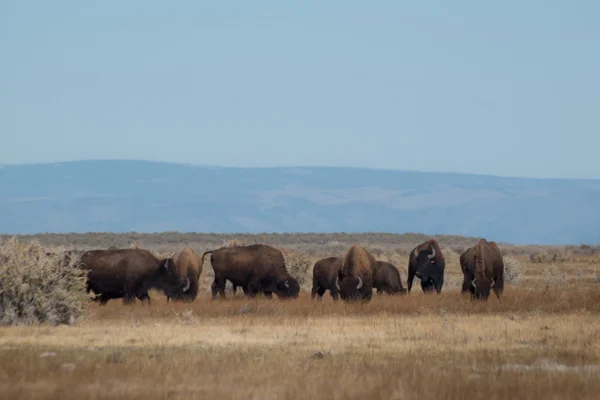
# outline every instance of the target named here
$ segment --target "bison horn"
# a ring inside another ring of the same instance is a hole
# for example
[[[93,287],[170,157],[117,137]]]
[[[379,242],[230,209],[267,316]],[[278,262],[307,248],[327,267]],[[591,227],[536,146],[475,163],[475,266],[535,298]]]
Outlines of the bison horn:
[[[358,281],[357,289],[360,290],[363,285],[362,279],[359,277],[357,277]]]
[[[185,287],[183,288],[183,292],[187,292],[189,289],[191,285],[191,283],[188,277],[186,277],[187,283]]]
[[[418,255],[418,253],[417,248],[415,248],[413,253],[416,258]]]
[[[472,286],[476,288],[477,287],[476,282],[476,278],[474,278],[472,282]]]
[[[341,290],[340,287],[339,281],[339,277],[336,277],[335,285],[338,291]]]
[[[428,257],[429,259],[433,259],[436,255],[436,253],[435,248],[432,248],[432,252]]]
[[[167,271],[169,267],[169,260],[168,257],[165,261],[164,267]]]
[[[285,281],[284,282],[284,286],[287,288],[291,287],[290,286],[288,280],[287,280]]]
[[[491,279],[491,283],[490,286],[491,288],[495,286],[495,282],[494,279]]]

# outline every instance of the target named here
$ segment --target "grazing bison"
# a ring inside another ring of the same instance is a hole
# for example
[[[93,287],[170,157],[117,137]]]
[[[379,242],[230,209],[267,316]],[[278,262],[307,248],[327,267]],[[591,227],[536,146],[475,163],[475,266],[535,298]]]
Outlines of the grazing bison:
[[[182,282],[166,260],[160,260],[147,250],[141,249],[115,249],[111,250],[92,250],[84,252],[81,256],[77,267],[87,271],[87,292],[93,291],[97,296],[95,300],[99,300],[101,305],[105,305],[109,299],[123,298],[123,303],[128,304],[134,301],[136,297],[143,302],[150,301],[148,290],[152,288],[158,289],[171,293],[184,290],[190,284],[187,279]]]
[[[423,292],[430,293],[435,289],[439,294],[441,292],[444,280],[445,260],[436,239],[430,239],[414,248],[409,257],[407,286],[410,293],[415,275],[420,279]]]
[[[231,281],[234,287],[241,286],[249,297],[255,297],[259,292],[263,292],[266,297],[272,297],[272,293],[276,293],[279,298],[298,298],[300,287],[297,280],[290,275],[286,268],[283,254],[278,250],[270,246],[262,244],[252,244],[254,245],[225,247],[206,252],[202,255],[211,254],[210,258],[214,273],[214,280],[211,286],[212,298],[216,299],[217,292],[225,299],[225,286],[227,280]]]
[[[503,291],[504,281],[504,264],[501,252],[495,242],[480,239],[476,245],[468,249],[460,255],[460,260],[461,268],[464,278],[461,293],[471,292],[472,298],[485,300],[489,297],[490,291],[493,288],[498,300]]]
[[[387,262],[381,261],[377,261],[373,273],[373,286],[377,291],[378,295],[384,292],[388,294],[406,294],[406,290],[403,286],[398,269],[393,265]]]
[[[313,267],[313,284],[311,294],[311,301],[318,294],[319,301],[321,301],[323,296],[328,289],[334,301],[337,301],[339,297],[338,291],[336,285],[336,281],[341,263],[342,259],[339,257],[327,257],[329,258],[324,258],[316,262]]]
[[[184,301],[188,302],[196,299],[199,287],[199,280],[203,267],[203,260],[193,249],[186,247],[172,257],[167,259],[166,262],[167,267],[172,266],[173,271],[182,281],[186,279],[186,285],[183,289],[173,292],[165,291],[168,301],[172,298],[176,301]]]
[[[335,286],[339,293],[342,300],[347,301],[361,300],[368,301],[372,298],[372,287],[373,269],[375,268],[376,260],[368,251],[359,245],[353,244],[342,259],[340,267],[336,279]]]

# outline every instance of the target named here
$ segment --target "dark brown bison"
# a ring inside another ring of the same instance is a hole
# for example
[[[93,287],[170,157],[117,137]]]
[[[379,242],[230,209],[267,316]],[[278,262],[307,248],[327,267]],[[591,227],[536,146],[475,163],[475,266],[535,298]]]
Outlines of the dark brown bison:
[[[495,242],[480,239],[476,245],[466,250],[460,257],[461,268],[464,278],[461,293],[470,293],[472,297],[476,299],[487,300],[490,294],[492,287],[498,299],[503,292],[504,280],[504,264],[501,252]]]
[[[393,265],[387,262],[381,261],[377,261],[373,273],[373,286],[377,291],[378,295],[384,293],[391,294],[406,294],[406,290],[403,286],[398,269]]]
[[[441,292],[444,281],[445,260],[437,241],[434,239],[430,239],[414,248],[409,257],[407,287],[408,285],[408,292],[411,292],[413,280],[415,276],[420,279],[423,292],[430,293],[435,289],[437,293]]]
[[[371,300],[372,294],[372,286],[373,270],[375,267],[376,261],[372,254],[358,244],[353,244],[342,259],[340,267],[336,279],[335,286],[339,293],[342,300],[347,301],[362,300],[367,301]]]
[[[112,250],[92,250],[84,252],[81,256],[77,265],[81,269],[88,271],[87,278],[87,292],[94,291],[101,305],[105,305],[109,299],[122,298],[125,304],[133,302],[136,297],[143,302],[150,302],[148,290],[152,288],[162,290],[166,293],[175,293],[190,287],[187,279],[182,281],[169,265],[166,259],[161,260],[157,258],[149,251],[142,249],[114,249]]]
[[[171,266],[176,275],[182,280],[186,280],[186,285],[183,289],[173,292],[165,291],[168,302],[171,298],[175,301],[184,301],[188,302],[196,299],[199,287],[199,280],[203,267],[203,259],[192,249],[188,247],[185,248],[166,260],[167,268]]]
[[[262,244],[252,244],[254,245],[225,247],[205,252],[203,256],[211,253],[210,259],[214,272],[214,280],[211,286],[212,298],[216,299],[217,292],[225,299],[225,286],[228,279],[235,287],[241,286],[249,297],[255,297],[259,292],[263,292],[266,297],[272,297],[273,292],[280,298],[298,298],[300,287],[297,280],[289,274],[286,267],[283,254],[273,247]]]
[[[336,285],[336,281],[341,264],[342,258],[338,257],[327,257],[329,258],[324,258],[316,262],[313,267],[313,284],[311,294],[311,299],[314,299],[317,294],[320,301],[327,290],[329,290],[334,301],[337,301],[339,297],[338,291]]]

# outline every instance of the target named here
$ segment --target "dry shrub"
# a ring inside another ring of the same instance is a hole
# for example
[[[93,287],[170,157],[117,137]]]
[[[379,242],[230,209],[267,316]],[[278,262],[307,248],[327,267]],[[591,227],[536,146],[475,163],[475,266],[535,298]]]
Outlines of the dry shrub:
[[[543,281],[549,286],[557,284],[561,282],[566,282],[566,273],[561,273],[560,269],[553,263],[549,268],[545,269],[543,273]]]
[[[446,263],[451,264],[449,263],[456,264],[460,264],[460,255],[448,247],[446,247],[442,249],[442,251],[443,255],[446,262]]]
[[[557,251],[544,252],[546,253],[541,252],[531,253],[529,257],[530,257],[530,262],[535,264],[558,263],[562,263],[566,261],[565,255]]]
[[[85,306],[89,299],[86,293],[86,273],[82,270],[75,268],[76,258],[72,257],[65,266],[65,250],[60,248],[53,250],[52,254],[47,254],[44,248],[36,241],[25,243],[19,243],[14,237],[0,246],[0,325],[48,324],[52,325],[63,324],[73,324],[85,312]]]
[[[517,284],[520,280],[523,275],[524,275],[525,269],[522,265],[518,260],[514,258],[509,256],[503,257],[504,265],[504,277],[506,282],[510,284]]]
[[[312,285],[312,269],[314,264],[311,259],[307,254],[289,251],[285,249],[279,249],[284,256],[286,266],[288,271],[298,282],[301,287],[306,288],[310,288]]]
[[[222,246],[223,247],[224,247],[245,246],[246,244],[244,240],[240,239],[230,239],[228,240],[224,240]]]
[[[141,242],[137,240],[133,242],[132,241],[129,245],[129,248],[134,249],[141,249],[142,247]],[[110,247],[114,247],[116,246],[112,246]]]

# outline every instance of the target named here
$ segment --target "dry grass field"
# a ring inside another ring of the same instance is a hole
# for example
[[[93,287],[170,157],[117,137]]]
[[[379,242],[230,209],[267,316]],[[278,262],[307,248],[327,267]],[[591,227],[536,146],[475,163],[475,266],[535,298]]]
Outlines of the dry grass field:
[[[111,300],[105,308],[91,302],[84,317],[74,325],[46,326],[9,326],[0,328],[0,397],[4,399],[346,399],[362,398],[385,399],[567,399],[597,399],[600,395],[600,254],[597,247],[581,246],[557,248],[502,246],[511,278],[499,302],[493,294],[485,304],[460,295],[461,274],[458,259],[460,249],[474,244],[476,239],[449,237],[439,241],[447,260],[446,281],[442,294],[423,295],[417,280],[412,292],[405,296],[375,295],[369,304],[334,303],[328,292],[321,303],[310,299],[310,266],[321,257],[340,254],[355,239],[377,254],[377,258],[394,261],[406,286],[406,262],[410,249],[421,237],[381,236],[324,235],[241,238],[247,243],[266,242],[287,250],[286,259],[304,285],[300,299],[289,301],[259,298],[253,300],[227,292],[229,300],[210,300],[211,267],[206,260],[199,297],[192,303],[168,303],[160,293],[151,292],[152,304],[124,306],[120,300]],[[134,241],[157,252],[170,252],[187,243],[199,252],[218,247],[231,238],[213,237],[179,241],[157,237],[110,236],[110,240],[99,236],[51,235],[36,237],[44,246],[65,246],[69,248],[105,248],[111,245],[130,246]]]

